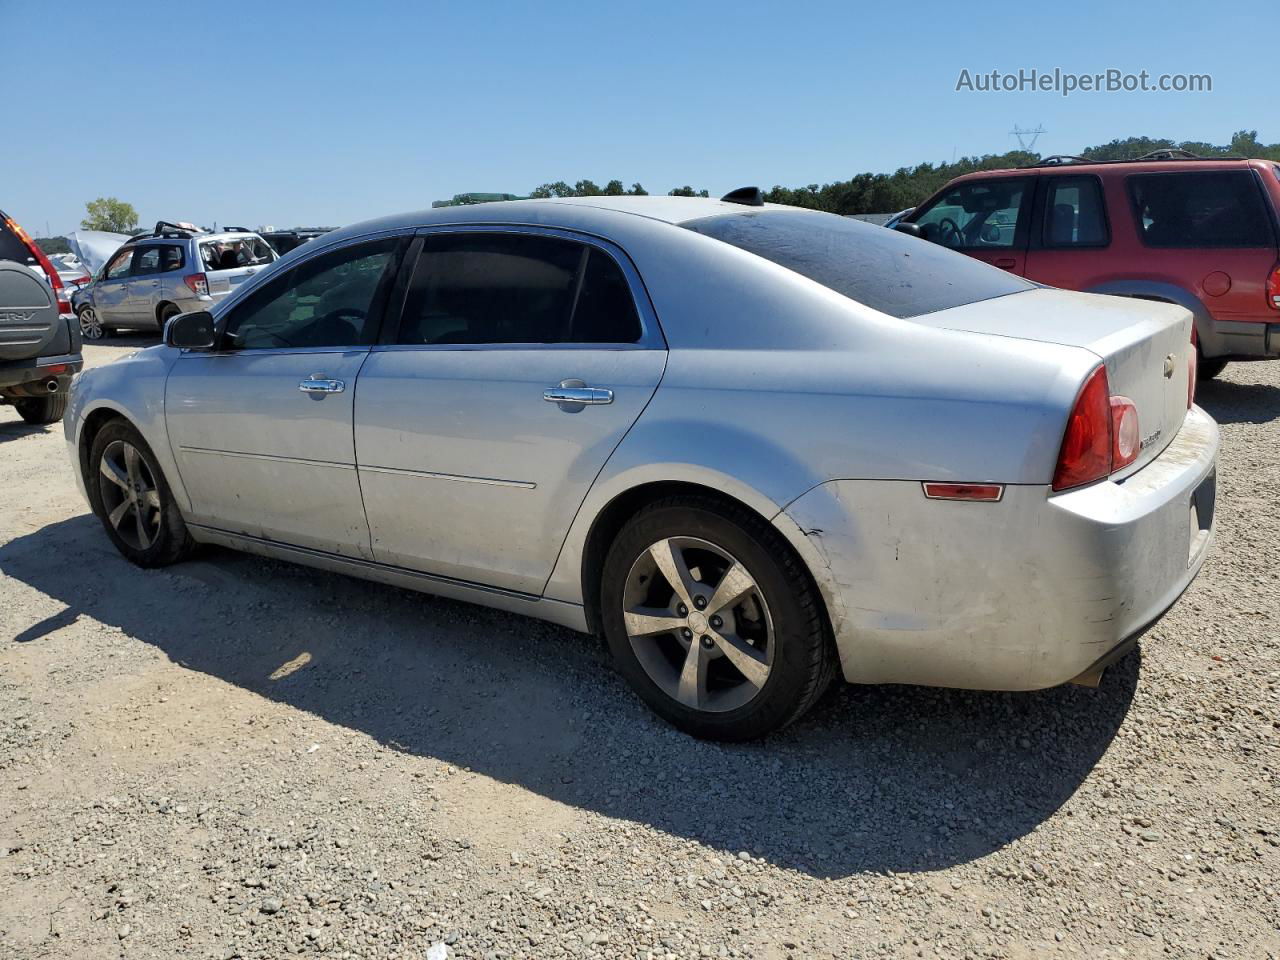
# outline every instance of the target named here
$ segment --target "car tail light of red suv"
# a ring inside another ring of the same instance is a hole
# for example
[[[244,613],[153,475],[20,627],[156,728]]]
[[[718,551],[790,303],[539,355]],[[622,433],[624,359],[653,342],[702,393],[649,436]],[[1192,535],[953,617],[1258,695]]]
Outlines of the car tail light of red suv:
[[[1267,299],[1268,303],[1273,309],[1280,310],[1280,263],[1277,263],[1267,282]]]
[[[1099,365],[1087,378],[1077,397],[1066,428],[1052,484],[1053,491],[1061,491],[1101,480],[1135,460],[1141,449],[1138,413],[1133,401],[1121,395],[1111,396],[1105,366]]]

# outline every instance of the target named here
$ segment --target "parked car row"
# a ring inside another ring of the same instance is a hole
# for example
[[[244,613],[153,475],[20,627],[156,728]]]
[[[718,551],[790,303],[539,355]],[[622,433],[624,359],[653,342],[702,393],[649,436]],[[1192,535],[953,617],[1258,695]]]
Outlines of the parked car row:
[[[828,214],[767,205],[752,187],[721,198],[619,197],[521,201],[434,210],[346,226],[273,263],[245,234],[189,235],[164,226],[125,245],[80,302],[104,312],[103,291],[118,283],[137,320],[166,325],[164,342],[78,376],[63,425],[75,474],[106,535],[126,558],[147,568],[180,561],[198,543],[214,543],[532,615],[607,637],[618,669],[657,714],[699,737],[754,738],[796,719],[833,679],[1017,690],[1096,680],[1174,602],[1202,566],[1214,525],[1217,425],[1194,404],[1193,313],[1183,306],[1049,289],[1022,276],[1032,255],[1084,238],[1124,245],[1127,230],[1114,211],[1102,233],[1088,213],[1089,182],[1056,182],[1047,168],[953,187],[908,217],[942,245]],[[1139,220],[1163,225],[1148,183]],[[1006,270],[960,255],[985,245]],[[1056,218],[1033,249],[1037,208]]]
[[[1032,167],[974,173],[956,179],[901,218],[895,227],[1028,278],[1055,287],[1175,303],[1194,314],[1202,378],[1217,376],[1230,360],[1280,359],[1280,165],[1262,160],[1201,158],[1179,151],[1164,151],[1133,161],[1091,162],[1072,157],[1052,157]]]

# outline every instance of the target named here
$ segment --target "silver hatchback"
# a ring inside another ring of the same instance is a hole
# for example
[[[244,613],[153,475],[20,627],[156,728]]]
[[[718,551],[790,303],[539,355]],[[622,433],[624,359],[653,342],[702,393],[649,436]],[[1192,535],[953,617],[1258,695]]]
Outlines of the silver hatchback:
[[[111,257],[91,282],[73,296],[73,304],[84,338],[97,341],[118,327],[159,331],[171,317],[182,313],[208,309],[278,257],[258,234],[243,230],[206,233],[184,225],[160,222],[152,232],[132,238]]]

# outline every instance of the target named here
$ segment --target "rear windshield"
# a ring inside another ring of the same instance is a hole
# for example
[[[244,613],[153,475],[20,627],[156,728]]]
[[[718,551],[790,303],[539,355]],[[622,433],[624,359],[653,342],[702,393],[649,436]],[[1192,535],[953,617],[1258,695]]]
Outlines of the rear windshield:
[[[1149,246],[1171,248],[1234,247],[1271,247],[1276,242],[1260,185],[1251,170],[1137,175],[1129,177],[1129,186],[1143,241]]]
[[[898,318],[908,318],[1035,288],[1027,281],[969,257],[897,231],[830,214],[790,210],[758,210],[710,217],[681,224],[686,228],[733,245],[792,270],[866,306]]]
[[[38,261],[19,237],[8,227],[4,216],[0,213],[0,260],[7,260],[30,266],[36,265]]]
[[[255,235],[247,236],[203,241],[199,243],[200,254],[206,270],[213,271],[238,268],[271,263],[276,257],[268,244],[261,238]]]

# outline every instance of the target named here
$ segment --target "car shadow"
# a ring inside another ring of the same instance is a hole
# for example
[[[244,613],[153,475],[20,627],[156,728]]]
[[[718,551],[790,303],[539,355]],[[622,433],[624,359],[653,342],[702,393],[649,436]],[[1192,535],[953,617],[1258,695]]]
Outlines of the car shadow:
[[[1264,424],[1280,419],[1280,387],[1263,383],[1242,383],[1230,380],[1215,379],[1197,383],[1195,402],[1208,412],[1220,423],[1245,423]]]
[[[2,640],[32,644],[79,617],[93,618],[163,651],[173,662],[365,734],[396,750],[446,761],[578,808],[648,825],[731,853],[744,850],[815,877],[842,877],[863,871],[928,871],[979,858],[1028,833],[1062,806],[1104,754],[1126,715],[1137,684],[1140,657],[1135,653],[1110,670],[1097,691],[1070,686],[1024,695],[897,687],[840,687],[793,727],[760,742],[736,745],[699,742],[653,718],[613,672],[601,641],[526,618],[218,549],[163,571],[140,571],[115,554],[94,517],[81,514],[0,546],[0,572],[62,602],[67,609]]]
[[[61,429],[61,423],[47,424],[28,424],[9,406],[0,404],[0,443],[13,439]],[[5,413],[6,409],[12,411],[12,419],[8,419]]]

